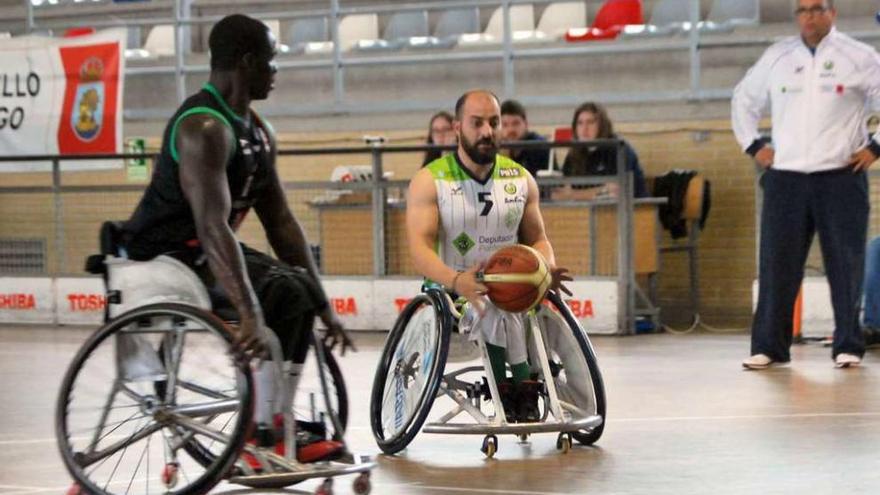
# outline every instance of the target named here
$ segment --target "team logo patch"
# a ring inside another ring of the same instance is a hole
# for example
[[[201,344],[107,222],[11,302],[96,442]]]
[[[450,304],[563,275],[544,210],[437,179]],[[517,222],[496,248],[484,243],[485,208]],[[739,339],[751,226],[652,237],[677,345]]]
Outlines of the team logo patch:
[[[517,190],[517,189],[516,185],[512,183],[507,183],[509,184],[505,184],[504,189],[505,192],[510,195],[516,194]]]
[[[104,83],[102,79],[104,69],[102,60],[97,57],[90,57],[84,61],[80,68],[80,74],[79,83],[76,88],[73,106],[70,113],[70,123],[75,134],[80,140],[88,142],[94,140],[100,132],[103,119],[105,95]]]
[[[499,177],[519,177],[521,174],[521,170],[517,168],[502,168],[498,170]]]
[[[823,68],[827,71],[829,71],[833,69],[834,67],[834,62],[829,60],[830,61],[826,61],[823,65]]]
[[[460,235],[453,239],[452,243],[461,256],[465,256],[475,245],[474,240],[463,231]]]

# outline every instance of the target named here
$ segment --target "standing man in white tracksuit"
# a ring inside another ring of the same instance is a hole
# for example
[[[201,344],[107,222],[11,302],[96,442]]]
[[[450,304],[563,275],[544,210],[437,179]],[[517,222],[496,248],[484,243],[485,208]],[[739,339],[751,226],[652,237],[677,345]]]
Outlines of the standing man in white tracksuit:
[[[803,276],[804,266],[814,234],[818,232],[831,293],[835,322],[832,356],[840,369],[859,365],[866,346],[858,324],[869,208],[867,170],[880,154],[880,135],[869,136],[866,124],[869,109],[880,109],[880,57],[873,48],[835,30],[836,11],[832,0],[797,0],[795,14],[801,35],[772,44],[735,89],[732,104],[732,125],[739,144],[765,171],[760,180],[764,196],[760,230],[759,297],[752,329],[751,356],[742,362],[746,369],[761,369],[790,361],[793,308]],[[758,131],[760,117],[769,103],[771,109],[772,145],[762,141]]]

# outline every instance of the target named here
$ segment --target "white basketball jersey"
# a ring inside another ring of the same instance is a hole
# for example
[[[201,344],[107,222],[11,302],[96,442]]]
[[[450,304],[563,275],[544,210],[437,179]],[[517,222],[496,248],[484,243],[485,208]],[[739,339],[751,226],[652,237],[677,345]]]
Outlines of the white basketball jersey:
[[[478,262],[486,260],[493,252],[502,247],[518,243],[518,232],[528,194],[528,170],[507,157],[498,154],[491,174],[484,183],[480,183],[458,161],[454,152],[432,162],[427,166],[433,176],[437,191],[440,222],[437,250],[445,264],[457,270],[466,270]]]

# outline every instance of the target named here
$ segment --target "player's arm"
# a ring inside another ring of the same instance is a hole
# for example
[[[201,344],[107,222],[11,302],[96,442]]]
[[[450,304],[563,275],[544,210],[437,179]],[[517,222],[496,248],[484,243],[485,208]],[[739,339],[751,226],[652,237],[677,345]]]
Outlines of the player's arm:
[[[528,245],[540,252],[546,260],[553,275],[552,289],[559,289],[570,295],[570,291],[561,282],[572,280],[566,268],[557,267],[552,246],[547,238],[539,205],[539,190],[535,180],[530,174],[526,176],[528,187],[526,202],[518,233],[519,241],[523,244]]]
[[[476,273],[481,267],[477,265],[464,272],[458,272],[444,263],[434,249],[438,238],[440,221],[436,189],[429,169],[422,168],[411,181],[408,192],[406,214],[406,227],[410,254],[413,264],[422,275],[456,292],[475,304],[478,309],[482,307],[480,296],[486,292],[487,288],[476,280]]]
[[[731,104],[731,118],[734,134],[744,152],[754,157],[761,166],[766,168],[772,165],[774,157],[773,149],[765,144],[760,135],[758,127],[763,112],[768,105],[770,98],[769,78],[773,65],[779,60],[775,50],[771,48],[765,52],[761,58],[746,74],[735,88]]]
[[[327,297],[322,286],[319,271],[310,250],[303,228],[290,209],[285,196],[275,165],[277,157],[274,138],[271,138],[270,179],[266,193],[253,206],[263,226],[270,244],[277,257],[289,265],[302,267],[311,275],[315,282],[311,287],[317,292],[316,296],[324,303],[318,309],[319,316],[327,329],[327,345],[332,349],[337,343],[341,344],[342,355],[349,348],[356,350],[352,342],[346,333],[342,324],[330,307]]]
[[[873,51],[867,61],[867,65],[861,72],[864,83],[868,107],[871,111],[875,112],[880,111],[880,54]],[[880,156],[880,129],[874,135],[869,137],[867,145],[853,153],[848,163],[853,167],[855,171],[866,171]]]
[[[212,116],[203,114],[196,114],[185,118],[179,124],[174,145],[178,151],[179,173],[181,187],[193,213],[197,235],[211,270],[219,284],[228,296],[241,317],[237,349],[247,354],[262,354],[264,350],[260,334],[263,323],[263,316],[257,299],[248,279],[241,248],[227,222],[231,209],[231,201],[226,174],[226,167],[235,149],[234,136],[228,127]]]

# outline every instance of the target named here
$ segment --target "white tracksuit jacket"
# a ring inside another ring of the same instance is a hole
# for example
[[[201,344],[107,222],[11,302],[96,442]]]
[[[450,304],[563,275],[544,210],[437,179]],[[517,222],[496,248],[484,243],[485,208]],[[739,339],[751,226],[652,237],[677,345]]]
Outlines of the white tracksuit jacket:
[[[732,101],[732,123],[735,136],[743,150],[753,153],[759,149],[759,122],[769,100],[771,108],[773,146],[775,150],[774,169],[811,173],[844,167],[854,152],[868,145],[880,156],[880,131],[871,140],[865,123],[870,111],[880,110],[880,56],[875,49],[833,29],[821,42],[813,55],[799,36],[784,39],[769,47],[760,59],[748,72],[735,89]]]

